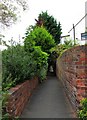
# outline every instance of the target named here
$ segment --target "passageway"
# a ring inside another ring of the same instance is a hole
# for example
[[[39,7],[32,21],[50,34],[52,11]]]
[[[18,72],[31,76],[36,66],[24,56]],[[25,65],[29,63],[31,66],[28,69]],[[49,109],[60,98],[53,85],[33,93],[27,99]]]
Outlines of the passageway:
[[[73,117],[73,112],[66,97],[64,93],[63,87],[61,83],[56,77],[52,76],[50,76],[46,81],[39,85],[37,89],[36,89],[31,97],[30,101],[29,101],[24,110],[21,116],[19,117],[24,118],[73,118],[74,116]]]

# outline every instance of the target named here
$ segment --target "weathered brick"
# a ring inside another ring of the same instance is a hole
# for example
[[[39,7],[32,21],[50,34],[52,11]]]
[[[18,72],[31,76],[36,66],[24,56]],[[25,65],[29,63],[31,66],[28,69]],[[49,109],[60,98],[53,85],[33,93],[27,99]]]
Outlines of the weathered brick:
[[[9,90],[10,94],[9,101],[8,99],[7,111],[8,111],[10,115],[15,117],[20,115],[22,112],[24,108],[24,107],[29,99],[31,94],[32,94],[33,88],[34,90],[37,86],[39,82],[38,83],[38,79],[36,76],[35,79],[25,81],[25,82],[21,84],[16,86],[17,87],[12,88]]]
[[[77,46],[70,49],[64,52],[61,57],[60,57],[56,63],[56,73],[58,77],[62,82],[66,93],[69,99],[72,104],[73,107],[77,110],[79,107],[80,100],[86,97],[87,97],[87,51],[86,53],[87,49],[87,46],[81,45],[83,46]]]

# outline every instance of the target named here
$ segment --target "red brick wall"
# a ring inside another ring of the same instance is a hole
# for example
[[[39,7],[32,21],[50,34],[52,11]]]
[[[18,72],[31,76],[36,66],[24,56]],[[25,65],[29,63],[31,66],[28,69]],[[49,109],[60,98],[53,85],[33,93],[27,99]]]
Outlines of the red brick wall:
[[[81,45],[83,46],[78,46],[70,49],[64,52],[58,59],[56,65],[57,66],[56,73],[59,79],[60,80],[62,81],[65,91],[72,105],[75,109],[76,111],[79,107],[79,104],[80,100],[86,97],[87,97],[87,46]]]
[[[16,86],[17,87],[14,87],[9,90],[10,94],[10,99],[9,97],[8,103],[7,110],[11,116],[16,117],[16,116],[20,116],[25,106],[31,95],[33,90],[37,87],[38,83],[38,79],[36,76],[34,79],[28,80],[21,84]]]

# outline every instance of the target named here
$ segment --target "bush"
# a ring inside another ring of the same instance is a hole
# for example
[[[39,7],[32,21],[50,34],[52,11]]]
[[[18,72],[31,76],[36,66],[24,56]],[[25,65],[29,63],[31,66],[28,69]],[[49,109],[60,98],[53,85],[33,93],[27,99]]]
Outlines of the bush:
[[[35,56],[33,56],[35,60],[36,58],[39,69],[39,73],[38,76],[42,79],[46,78],[46,76],[48,68],[48,62],[49,64],[48,59],[48,55],[47,55],[48,53],[50,57],[50,49],[55,46],[55,42],[51,35],[50,34],[45,28],[41,27],[35,27],[29,31],[29,29],[27,30],[25,39],[24,44],[25,50],[28,52],[33,54]],[[38,56],[39,54],[39,58]],[[44,66],[43,64],[44,62]],[[44,52],[41,52],[42,51]]]
[[[24,44],[26,50],[30,51],[31,49],[30,45],[32,45],[33,47],[33,45],[37,46],[41,46],[41,50],[44,52],[50,53],[49,52],[49,50],[53,47],[55,46],[55,42],[51,35],[50,34],[45,28],[41,27],[37,27],[35,28],[31,31],[29,32],[31,33],[26,32],[28,33],[25,39]]]
[[[68,40],[69,39],[65,39],[64,44],[59,44],[54,47],[55,48],[50,49],[51,54],[54,50],[58,55],[59,57],[64,51],[73,47],[79,45],[77,41],[75,39],[75,43],[74,45],[74,41],[70,39]]]
[[[3,90],[7,90],[13,86],[14,86],[20,83],[24,82],[24,80],[28,80],[34,77],[34,76],[38,76],[41,79],[45,78],[46,76],[48,65],[47,63],[48,55],[48,54],[42,51],[40,47],[36,46],[33,47],[33,51],[31,53],[24,50],[24,47],[19,45],[19,44],[15,46],[11,46],[7,48],[9,49],[3,51],[2,54],[2,62],[3,70],[2,79],[3,77],[2,86]],[[44,70],[44,74],[42,74],[41,71]],[[41,76],[40,74],[41,73]]]
[[[48,55],[45,51],[44,53],[39,46],[35,46],[34,49],[34,51],[32,53],[32,57],[33,57],[36,62],[37,60],[37,68],[36,66],[37,70],[37,76],[41,79],[39,80],[44,80],[46,77],[48,66],[47,59],[48,61]]]
[[[87,98],[86,98],[82,100],[81,103],[81,107],[82,107],[80,111],[79,110],[78,115],[81,120],[87,120]]]
[[[7,90],[16,85],[22,82],[25,82],[23,81],[34,77],[37,76],[39,77],[40,82],[44,79],[46,78],[48,63],[47,64],[48,54],[42,51],[40,47],[36,46],[33,47],[33,49],[32,53],[30,53],[25,51],[23,46],[20,46],[19,44],[15,46],[9,46],[7,50],[2,51],[2,61],[3,65],[2,86],[2,100],[3,98],[2,103],[2,118],[3,120],[8,119],[12,119],[12,120],[15,118],[10,117],[6,110],[7,103],[9,96],[8,92]]]
[[[27,52],[25,52],[23,46],[17,45],[16,46],[12,46],[2,52],[2,59],[3,73],[2,78],[3,76],[3,88],[6,88],[7,85],[9,89],[10,87],[22,82],[27,79],[29,79],[34,76],[36,75],[36,73],[35,69],[37,64],[36,63],[32,57],[31,55],[27,54]],[[11,79],[8,78],[10,77]]]

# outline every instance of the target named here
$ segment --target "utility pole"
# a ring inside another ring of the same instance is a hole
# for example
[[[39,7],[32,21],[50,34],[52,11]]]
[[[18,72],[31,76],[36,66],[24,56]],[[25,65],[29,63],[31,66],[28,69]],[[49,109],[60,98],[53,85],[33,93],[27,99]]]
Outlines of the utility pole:
[[[73,34],[74,44],[75,46],[75,27],[73,23]]]
[[[87,12],[85,15],[86,16],[83,16],[75,26],[73,23],[73,28],[67,33],[69,33],[73,30],[74,43],[75,45],[75,27],[87,16]]]

